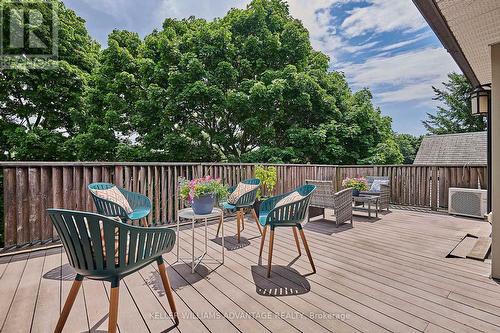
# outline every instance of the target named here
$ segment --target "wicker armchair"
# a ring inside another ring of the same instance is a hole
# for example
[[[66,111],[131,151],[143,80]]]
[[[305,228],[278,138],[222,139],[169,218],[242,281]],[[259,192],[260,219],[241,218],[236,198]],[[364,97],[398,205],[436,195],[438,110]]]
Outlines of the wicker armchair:
[[[333,187],[333,181],[326,181],[306,180],[306,184],[316,185],[316,191],[312,196],[309,211],[309,218],[321,215],[325,216],[325,209],[328,208],[334,210],[336,226],[338,226],[346,222],[353,224],[352,189],[345,189],[339,192],[335,193]]]
[[[385,209],[389,210],[391,191],[390,181],[389,177],[383,176],[368,176],[364,178],[366,179],[370,188],[375,180],[381,180],[388,181],[388,185],[381,184],[380,191],[363,191],[359,194],[372,195],[380,195],[379,204],[379,210],[383,210]]]

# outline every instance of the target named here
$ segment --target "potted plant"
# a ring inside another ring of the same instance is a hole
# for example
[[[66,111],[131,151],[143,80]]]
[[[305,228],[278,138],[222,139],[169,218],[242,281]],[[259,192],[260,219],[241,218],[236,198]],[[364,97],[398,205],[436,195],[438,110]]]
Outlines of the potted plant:
[[[224,198],[228,195],[228,188],[222,183],[220,179],[215,179],[210,176],[206,176],[206,177],[195,179],[189,181],[185,180],[181,180],[180,185],[180,194],[181,198],[189,202],[195,214],[200,215],[206,215],[212,213],[216,200],[220,200]]]
[[[368,189],[368,183],[366,179],[361,177],[359,178],[345,178],[342,183],[343,188],[352,188],[353,190],[353,196],[359,196],[360,192],[369,190]]]
[[[261,181],[260,187],[257,193],[257,198],[254,204],[254,208],[257,213],[259,211],[260,203],[269,197],[273,192],[275,188],[277,181],[277,171],[276,167],[272,166],[264,167],[266,166],[258,165],[257,164],[255,172],[255,177]]]

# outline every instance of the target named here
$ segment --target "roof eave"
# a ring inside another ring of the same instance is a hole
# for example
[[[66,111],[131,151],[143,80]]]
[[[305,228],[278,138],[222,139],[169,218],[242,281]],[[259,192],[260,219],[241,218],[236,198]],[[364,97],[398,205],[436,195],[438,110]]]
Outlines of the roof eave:
[[[453,58],[466,77],[474,87],[479,87],[481,83],[474,72],[461,47],[450,28],[445,18],[434,0],[412,0],[429,25],[435,33],[443,45]]]

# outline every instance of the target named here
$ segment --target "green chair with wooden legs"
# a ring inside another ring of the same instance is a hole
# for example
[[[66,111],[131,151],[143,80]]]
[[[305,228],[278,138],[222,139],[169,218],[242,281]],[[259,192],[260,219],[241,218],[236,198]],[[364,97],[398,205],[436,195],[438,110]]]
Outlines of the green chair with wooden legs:
[[[230,187],[229,190],[230,195],[227,202],[222,203],[223,209],[232,212],[236,212],[237,232],[237,242],[240,243],[240,234],[244,229],[244,216],[246,208],[250,210],[257,225],[260,235],[262,232],[258,217],[253,206],[255,202],[257,194],[260,184],[260,180],[255,178],[256,179],[248,179],[243,181],[236,186]],[[220,221],[217,232],[217,238],[219,233],[222,221]],[[241,195],[236,196],[234,195],[241,190]],[[234,202],[230,201],[232,196],[235,198]]]
[[[295,190],[281,195],[270,198],[261,203],[259,214],[259,223],[263,226],[263,230],[259,254],[261,259],[266,234],[268,229],[270,229],[268,264],[267,277],[269,278],[271,274],[271,267],[273,251],[274,237],[274,232],[277,227],[287,227],[292,228],[299,255],[300,256],[301,252],[298,234],[299,232],[314,274],[316,270],[309,248],[301,223],[305,220],[307,213],[311,197],[316,188],[314,185],[303,185]]]
[[[162,255],[172,250],[176,239],[175,231],[169,228],[145,227],[132,226],[108,217],[91,213],[58,209],[48,209],[48,213],[65,249],[70,265],[76,270],[76,276],[67,298],[54,332],[61,332],[63,329],[84,278],[93,280],[106,281],[111,283],[108,332],[116,332],[118,313],[119,287],[121,279],[156,261],[158,266],[160,275],[172,313],[173,319],[176,325],[179,323],[173,294],[163,260]]]
[[[136,221],[144,220],[144,226],[147,226],[147,222],[145,218],[150,214],[152,205],[150,199],[146,196],[142,194],[128,191],[113,184],[109,183],[94,183],[87,185],[93,199],[98,213],[105,216],[111,216],[113,217],[118,216],[125,222],[138,220]],[[117,194],[122,196],[122,201],[125,200],[128,208],[128,210],[124,208],[123,203],[119,204],[111,200],[107,200],[97,194],[100,191],[108,191],[115,188],[119,191]]]

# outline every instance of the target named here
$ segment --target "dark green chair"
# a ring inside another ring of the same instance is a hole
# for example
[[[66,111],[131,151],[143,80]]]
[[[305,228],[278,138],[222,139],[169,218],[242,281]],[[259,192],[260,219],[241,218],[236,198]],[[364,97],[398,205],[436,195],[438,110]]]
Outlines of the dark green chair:
[[[259,231],[262,236],[262,231],[257,214],[254,208],[254,204],[256,200],[257,193],[259,188],[257,186],[255,189],[241,196],[235,204],[231,204],[226,202],[222,203],[222,207],[226,210],[232,212],[236,212],[237,230],[237,240],[240,244],[240,234],[244,229],[244,220],[245,210],[248,209],[250,210],[256,222]],[[242,181],[242,183],[251,185],[255,185],[260,186],[261,181],[255,178],[253,179],[249,179]],[[235,191],[237,186],[233,186],[229,188],[229,194]],[[217,232],[217,238],[221,226],[222,220],[220,221]]]
[[[147,196],[137,193],[128,191],[122,188],[117,187],[127,200],[134,212],[128,213],[119,205],[113,202],[101,198],[95,195],[92,190],[104,190],[109,189],[116,185],[109,183],[93,183],[88,185],[88,189],[89,189],[95,204],[98,213],[107,216],[119,216],[124,221],[131,221],[145,219],[151,211],[151,201]],[[145,224],[147,227],[147,222]]]
[[[303,185],[295,190],[287,193],[270,198],[261,203],[259,213],[259,222],[264,227],[260,246],[259,259],[262,255],[262,253],[267,229],[270,229],[269,251],[267,276],[270,278],[274,238],[274,230],[278,227],[289,227],[293,229],[294,236],[299,255],[301,255],[300,245],[297,233],[297,228],[299,232],[314,273],[316,272],[315,266],[312,258],[304,232],[301,224],[306,218],[311,197],[316,188],[314,185]],[[297,201],[277,207],[279,201],[295,191],[299,193],[303,198]]]
[[[55,209],[48,209],[48,213],[55,227],[65,249],[70,265],[76,270],[76,276],[55,329],[55,332],[61,332],[63,328],[84,278],[93,280],[106,281],[111,283],[108,332],[115,332],[117,323],[119,290],[120,280],[124,277],[137,271],[153,262],[157,262],[160,274],[175,323],[178,324],[177,310],[162,255],[172,250],[176,239],[175,231],[169,228],[143,227],[129,225],[101,215],[84,212]]]

